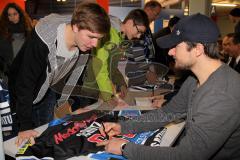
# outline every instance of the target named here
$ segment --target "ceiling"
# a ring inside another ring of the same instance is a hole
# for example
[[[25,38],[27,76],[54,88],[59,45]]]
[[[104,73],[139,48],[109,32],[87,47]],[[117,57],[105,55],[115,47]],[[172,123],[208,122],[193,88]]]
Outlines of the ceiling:
[[[112,6],[125,6],[123,7],[127,6],[129,7],[132,6],[137,7],[141,7],[142,0],[109,0],[109,5]],[[228,3],[233,4],[237,4],[240,8],[240,0],[212,0],[213,3],[230,4]],[[217,14],[220,15],[225,15],[234,7],[223,7],[217,6],[216,9]],[[162,2],[172,1],[178,3],[182,1],[188,2],[190,0],[158,0]],[[170,8],[172,7],[174,8],[176,6],[180,6],[178,5],[171,5]]]
[[[73,9],[76,4],[77,3],[82,1],[84,0],[67,0],[66,2],[62,3],[58,3],[57,0],[27,0],[26,2],[27,6],[27,10],[30,15],[43,15],[48,14],[52,12],[61,13],[68,13],[72,12]],[[142,0],[109,0],[109,5],[112,6],[132,7],[139,7],[139,9],[142,5]],[[219,16],[224,16],[228,15],[228,14],[233,7],[216,7],[216,14]],[[176,9],[180,9],[182,8],[181,1],[187,2],[190,0],[158,0],[161,1],[173,1],[177,2],[177,3],[170,6],[170,8]],[[212,2],[217,3],[230,3],[237,4],[240,8],[240,0],[212,0]]]
[[[216,14],[221,17],[222,16],[227,16],[229,14],[230,10],[234,8],[235,7],[228,7],[216,6]],[[240,0],[212,0],[213,3],[228,4],[236,4],[238,8],[239,6],[240,8]]]
[[[240,0],[211,0],[215,3],[229,3],[236,4],[240,5]]]

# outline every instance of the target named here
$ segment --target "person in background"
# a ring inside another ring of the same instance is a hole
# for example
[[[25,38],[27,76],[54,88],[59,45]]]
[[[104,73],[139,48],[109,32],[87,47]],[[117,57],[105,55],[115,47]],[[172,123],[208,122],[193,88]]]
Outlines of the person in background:
[[[229,66],[231,67],[239,73],[240,73],[240,33],[236,33],[238,34],[234,34],[234,36],[230,38],[229,49],[229,54],[232,58],[230,62],[229,61]]]
[[[158,17],[160,13],[162,8],[161,4],[157,1],[153,0],[149,1],[144,5],[144,10],[148,16],[149,24],[156,20]],[[146,60],[154,58],[155,54],[155,49],[154,47],[152,33],[150,27],[148,27],[143,37],[145,50],[144,49]]]
[[[165,48],[164,49],[159,47],[156,43],[157,38],[158,38],[162,37],[171,33],[174,27],[180,19],[179,17],[175,16],[170,19],[167,27],[161,29],[155,33],[153,35],[153,40],[155,48],[155,56],[154,60],[155,62],[163,64],[169,67],[170,67],[170,62],[171,62],[175,61],[169,56],[168,57],[168,53],[169,49]]]
[[[227,65],[221,62],[219,58],[218,45],[217,41],[220,33],[216,24],[208,17],[199,13],[181,19],[176,26],[171,34],[158,39],[158,44],[162,47],[170,48],[169,55],[173,56],[175,60],[175,67],[183,69],[190,69],[194,74],[194,76],[190,76],[184,83],[176,96],[171,101],[161,108],[147,113],[128,121],[117,123],[104,122],[100,130],[102,136],[109,135],[110,139],[97,144],[98,146],[105,145],[105,150],[110,153],[122,155],[128,159],[147,160],[154,160],[159,157],[162,160],[206,160],[210,159],[214,160],[225,159],[240,159],[240,106],[240,75]],[[156,129],[169,123],[180,119],[185,118],[186,122],[186,126],[177,143],[175,147],[146,146],[132,143],[122,139],[116,138],[111,138],[115,135],[130,133],[138,133]]]
[[[149,23],[151,23],[157,19],[160,13],[162,8],[161,4],[157,1],[155,0],[150,0],[152,1],[148,1],[144,6],[144,10],[146,13],[148,17],[149,21]]]
[[[38,126],[46,123],[53,119],[53,112],[56,101],[49,91],[52,87],[63,79],[67,85],[64,86],[63,91],[66,90],[65,86],[75,86],[78,79],[82,72],[82,69],[85,65],[88,58],[87,52],[101,44],[110,31],[110,21],[108,16],[104,9],[95,3],[84,2],[77,5],[72,15],[73,16],[67,16],[55,14],[51,14],[43,18],[38,22],[33,31],[30,38],[26,41],[14,61],[11,67],[9,77],[9,89],[11,106],[12,112],[17,112],[14,121],[16,125],[15,129],[18,134],[16,140],[16,144],[19,145],[26,140],[30,140],[34,144],[34,139],[39,133],[33,129]],[[61,90],[57,90],[61,96],[67,94]],[[48,105],[38,105],[44,102]],[[65,80],[65,76],[70,77]]]
[[[116,91],[120,97],[123,98],[127,95],[127,86],[124,77],[118,69],[118,63],[121,57],[123,57],[125,50],[121,48],[122,43],[126,40],[139,39],[146,29],[149,24],[148,22],[148,18],[146,14],[143,10],[139,9],[134,9],[126,16],[123,22],[118,18],[113,16],[110,16],[111,23],[110,38],[107,44],[101,47],[97,47],[95,51],[93,51],[93,56],[88,65],[86,75],[84,80],[83,78],[83,87],[86,88],[85,93],[93,91],[98,91],[92,94],[97,96],[91,96],[87,99],[93,98],[97,100],[99,95],[100,90],[100,98],[107,102],[108,102],[112,105],[118,105],[118,99],[115,94]],[[80,98],[85,101],[85,98]]]
[[[236,33],[240,33],[240,8],[234,8],[230,11],[229,16],[230,20],[234,23],[236,23],[235,27],[234,28],[234,32]]]
[[[176,69],[174,66],[175,66],[173,57],[169,55],[168,54],[169,48],[162,48],[157,45],[157,39],[166,35],[171,34],[175,26],[178,22],[180,19],[179,17],[175,16],[169,20],[168,26],[164,28],[153,34],[154,44],[156,50],[155,57],[154,61],[158,63],[163,64],[169,68],[169,70],[166,77],[165,77],[167,81],[168,79],[168,77],[172,75],[176,77],[177,77],[174,82],[174,91],[164,96],[164,98],[166,101],[166,103],[176,94],[183,83],[186,79],[191,73],[190,71]],[[158,99],[155,99],[153,105],[154,106],[158,106]],[[160,103],[161,105],[162,101],[160,98]]]
[[[227,64],[229,64],[232,58],[229,54],[231,48],[230,47],[231,40],[234,36],[234,33],[230,33],[226,35],[225,35],[222,40],[222,51],[220,53],[222,57],[222,59],[221,57],[222,61],[226,63]]]
[[[153,34],[155,46],[156,51],[155,56],[155,60],[158,64],[159,63],[166,65],[169,69],[166,79],[168,79],[168,76],[172,75],[176,77],[177,77],[174,82],[174,90],[173,92],[168,94],[165,97],[167,103],[178,91],[183,83],[191,73],[191,71],[185,70],[180,70],[174,67],[175,65],[174,59],[172,56],[168,55],[169,49],[170,48],[162,48],[157,45],[157,42],[156,42],[158,38],[162,37],[171,33],[176,25],[180,19],[179,17],[175,16],[169,20],[168,27],[164,28]]]
[[[151,31],[150,26],[147,26],[146,32],[136,41],[133,42],[131,55],[129,53],[128,62],[125,71],[128,75],[127,74],[128,82],[129,86],[134,85],[142,85],[148,76],[146,76],[147,68],[145,67],[141,67],[144,66],[140,64],[144,63],[148,63],[149,64],[154,58],[155,54],[155,50],[153,42],[152,32]],[[149,24],[155,20],[159,15],[161,11],[161,5],[158,1],[152,0],[151,0],[144,5],[144,11],[147,15],[149,23]],[[154,79],[156,77],[151,77],[152,75],[151,76],[150,74],[150,79]]]
[[[1,61],[4,65],[3,71],[6,75],[8,71],[11,64],[13,60],[16,56],[23,44],[27,37],[29,37],[32,30],[31,21],[30,17],[28,16],[26,12],[22,9],[15,3],[8,3],[4,8],[1,14],[0,19],[0,57]]]

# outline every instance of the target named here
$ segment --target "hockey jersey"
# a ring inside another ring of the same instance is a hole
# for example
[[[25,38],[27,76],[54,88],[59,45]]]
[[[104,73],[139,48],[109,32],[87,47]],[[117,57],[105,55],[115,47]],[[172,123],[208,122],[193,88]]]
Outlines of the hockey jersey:
[[[53,125],[49,127],[44,131],[40,137],[36,138],[34,145],[27,143],[20,149],[16,156],[18,160],[35,160],[39,159],[50,160],[52,159],[63,160],[74,156],[87,155],[93,159],[107,159],[112,157],[116,159],[126,159],[121,156],[114,155],[104,152],[104,147],[97,147],[96,144],[107,139],[100,134],[99,130],[102,121],[116,120],[117,119],[109,115],[106,115],[98,119],[99,115],[93,114],[83,121],[81,115],[77,115],[69,117],[63,121],[60,122],[60,124]],[[138,134],[129,134],[116,136],[119,138],[123,138],[135,143],[138,144],[154,146],[160,146],[161,138],[166,131],[166,128],[160,128],[160,129],[153,131],[146,132]]]

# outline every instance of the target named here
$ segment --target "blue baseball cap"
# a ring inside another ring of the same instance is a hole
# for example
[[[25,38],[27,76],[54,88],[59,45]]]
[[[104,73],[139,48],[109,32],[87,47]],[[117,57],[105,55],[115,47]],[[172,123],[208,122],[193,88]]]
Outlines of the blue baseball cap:
[[[193,15],[182,18],[176,25],[173,30],[171,34],[161,37],[156,40],[157,41],[157,45],[161,47],[162,48],[171,48],[184,41],[190,42],[203,43],[212,43],[217,42],[218,38],[220,34],[219,30],[215,22],[213,21],[208,17],[199,13]]]

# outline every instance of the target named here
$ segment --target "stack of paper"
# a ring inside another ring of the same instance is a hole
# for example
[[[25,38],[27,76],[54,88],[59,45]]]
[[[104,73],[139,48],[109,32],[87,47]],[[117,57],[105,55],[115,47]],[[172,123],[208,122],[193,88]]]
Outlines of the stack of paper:
[[[136,106],[152,106],[152,101],[153,97],[135,97]]]

